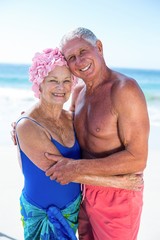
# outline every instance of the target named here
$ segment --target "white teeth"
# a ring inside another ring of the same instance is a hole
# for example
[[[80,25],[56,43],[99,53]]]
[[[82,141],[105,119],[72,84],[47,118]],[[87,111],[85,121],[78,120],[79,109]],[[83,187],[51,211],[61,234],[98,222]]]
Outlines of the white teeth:
[[[55,93],[52,95],[60,97],[64,97],[65,94],[63,93]]]
[[[80,69],[80,70],[84,72],[84,71],[88,70],[91,64],[90,64],[84,68]]]

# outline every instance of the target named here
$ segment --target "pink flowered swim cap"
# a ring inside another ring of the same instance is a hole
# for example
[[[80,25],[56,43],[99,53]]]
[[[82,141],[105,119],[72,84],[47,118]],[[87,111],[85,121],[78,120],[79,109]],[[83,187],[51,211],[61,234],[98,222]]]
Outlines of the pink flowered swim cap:
[[[65,61],[64,57],[58,48],[53,49],[49,48],[50,49],[46,49],[41,53],[36,53],[32,61],[33,62],[30,68],[29,69],[29,79],[32,83],[32,89],[34,92],[35,97],[39,98],[40,93],[39,88],[39,86],[43,81],[46,76],[48,76],[48,73],[52,70],[53,70],[55,66],[64,66],[68,67],[66,60]],[[77,83],[77,78],[73,75],[72,74],[73,86]]]

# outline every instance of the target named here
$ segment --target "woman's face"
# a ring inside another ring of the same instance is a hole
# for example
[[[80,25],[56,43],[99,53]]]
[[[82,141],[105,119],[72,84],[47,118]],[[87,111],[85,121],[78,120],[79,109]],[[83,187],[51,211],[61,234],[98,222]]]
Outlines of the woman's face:
[[[72,78],[71,73],[67,67],[65,66],[55,66],[55,67],[48,75],[44,80],[40,86],[40,91],[41,93],[40,98],[43,99],[49,103],[60,104],[62,105],[63,104],[69,99],[71,93],[72,83]]]

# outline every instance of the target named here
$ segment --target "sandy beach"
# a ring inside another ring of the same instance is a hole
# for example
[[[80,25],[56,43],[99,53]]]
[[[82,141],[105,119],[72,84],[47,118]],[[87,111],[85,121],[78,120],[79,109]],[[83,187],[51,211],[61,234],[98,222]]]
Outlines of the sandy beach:
[[[1,194],[0,201],[0,239],[23,240],[23,231],[20,219],[19,206],[19,198],[23,184],[23,177],[20,170],[17,159],[17,152],[16,148],[12,143],[10,139],[9,131],[7,129],[8,133],[8,144],[0,146],[1,153],[0,174],[0,190]],[[160,199],[160,173],[159,175],[160,167],[159,157],[160,155],[159,142],[160,130],[160,126],[151,126],[150,136],[149,143],[149,152],[147,168],[146,168],[144,176],[145,183],[144,198],[144,204],[138,240],[159,240],[160,238],[159,218],[160,214],[160,209],[159,205]]]

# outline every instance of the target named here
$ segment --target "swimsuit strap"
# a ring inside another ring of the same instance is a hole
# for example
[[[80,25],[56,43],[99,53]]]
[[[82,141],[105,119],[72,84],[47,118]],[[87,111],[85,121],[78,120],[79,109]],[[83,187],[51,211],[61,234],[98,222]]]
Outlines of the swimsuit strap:
[[[65,146],[53,138],[51,134],[47,128],[42,125],[34,119],[29,117],[23,116],[25,117],[21,117],[17,122],[17,124],[23,119],[27,119],[33,122],[41,127],[46,130],[49,134],[51,138],[51,140],[55,145],[57,147],[59,146],[65,148],[74,148],[77,143],[75,131],[74,129],[74,135],[75,139],[74,143],[72,147],[69,147]],[[16,132],[16,136],[18,145],[19,147],[19,143],[17,134]]]
[[[48,129],[34,119],[29,117],[22,117],[17,121],[17,125],[20,121],[20,120],[25,119],[27,119],[33,122],[41,127],[46,130],[49,134],[52,139],[52,136]]]
[[[28,117],[24,117],[26,116],[22,117],[19,119],[18,120],[16,123],[16,125],[23,119],[27,119],[31,121],[45,129],[46,129],[49,134],[52,140],[52,138],[51,133],[42,125],[38,122],[32,118]],[[16,132],[16,137],[17,143],[19,150],[21,150],[19,141],[17,131]]]

